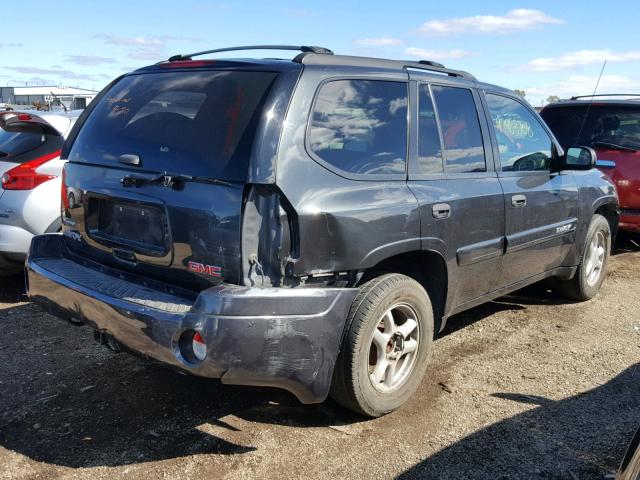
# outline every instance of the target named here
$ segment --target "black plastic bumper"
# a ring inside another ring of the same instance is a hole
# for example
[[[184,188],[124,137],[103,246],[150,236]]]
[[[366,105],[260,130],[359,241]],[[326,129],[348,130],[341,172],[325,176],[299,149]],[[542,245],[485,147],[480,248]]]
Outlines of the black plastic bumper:
[[[289,390],[303,403],[323,402],[327,396],[348,310],[356,294],[356,289],[302,288],[294,289],[274,288],[266,289],[242,287],[225,284],[202,291],[194,301],[175,294],[170,287],[140,279],[75,257],[65,248],[65,239],[60,235],[40,235],[33,239],[27,263],[27,285],[30,298],[56,315],[81,321],[114,338],[127,349],[200,376],[218,378],[228,384],[272,386]],[[191,331],[200,332],[206,341],[207,355],[203,361],[187,360],[181,349],[181,335]]]

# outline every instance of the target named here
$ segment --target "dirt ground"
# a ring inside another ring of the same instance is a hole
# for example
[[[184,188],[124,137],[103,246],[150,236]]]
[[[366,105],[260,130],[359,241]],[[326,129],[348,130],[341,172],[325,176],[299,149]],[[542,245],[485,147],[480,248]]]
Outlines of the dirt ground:
[[[438,338],[430,370],[416,395],[402,410],[377,420],[364,420],[331,403],[303,407],[288,393],[276,390],[224,386],[217,382],[185,376],[126,354],[115,354],[93,343],[91,330],[63,323],[28,302],[21,290],[21,278],[0,278],[0,479],[114,479],[306,478],[567,479],[610,479],[634,431],[640,423],[640,239],[626,239],[611,260],[609,275],[598,298],[585,304],[568,303],[541,287],[535,286],[452,318],[445,332]]]

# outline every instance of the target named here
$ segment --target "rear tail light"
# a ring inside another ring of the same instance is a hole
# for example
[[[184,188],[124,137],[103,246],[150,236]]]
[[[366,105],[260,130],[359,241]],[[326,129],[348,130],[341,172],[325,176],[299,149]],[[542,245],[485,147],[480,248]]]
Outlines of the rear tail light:
[[[3,174],[1,181],[3,190],[30,190],[49,180],[54,179],[56,175],[42,174],[35,171],[45,163],[60,156],[61,151],[59,150],[16,166]]]
[[[62,169],[61,188],[61,201],[63,217],[66,210],[70,208],[68,196],[66,181],[66,165]]]

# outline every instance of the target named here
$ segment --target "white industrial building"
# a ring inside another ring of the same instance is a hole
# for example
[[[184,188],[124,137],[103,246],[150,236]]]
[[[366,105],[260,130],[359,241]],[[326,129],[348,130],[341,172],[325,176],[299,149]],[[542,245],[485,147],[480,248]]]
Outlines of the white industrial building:
[[[0,104],[4,104],[19,108],[28,106],[41,105],[50,108],[62,104],[70,109],[84,109],[88,104],[96,96],[98,92],[91,90],[81,88],[62,86],[7,86],[5,87],[0,87]]]

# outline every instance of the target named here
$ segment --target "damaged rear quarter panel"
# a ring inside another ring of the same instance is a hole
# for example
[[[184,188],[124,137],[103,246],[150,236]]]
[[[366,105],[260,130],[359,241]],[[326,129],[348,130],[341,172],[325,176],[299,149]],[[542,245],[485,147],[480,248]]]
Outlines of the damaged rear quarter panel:
[[[296,211],[300,234],[299,258],[294,263],[292,275],[299,276],[368,268],[393,255],[420,249],[420,222],[417,200],[407,186],[405,175],[377,176],[369,178],[350,179],[334,172],[312,159],[305,147],[305,137],[313,99],[318,86],[322,81],[335,77],[350,78],[348,68],[334,72],[329,68],[306,67],[291,101],[280,142],[277,169],[277,185]],[[365,75],[359,70],[353,72],[353,78],[364,78],[407,82],[406,72],[377,70]]]

